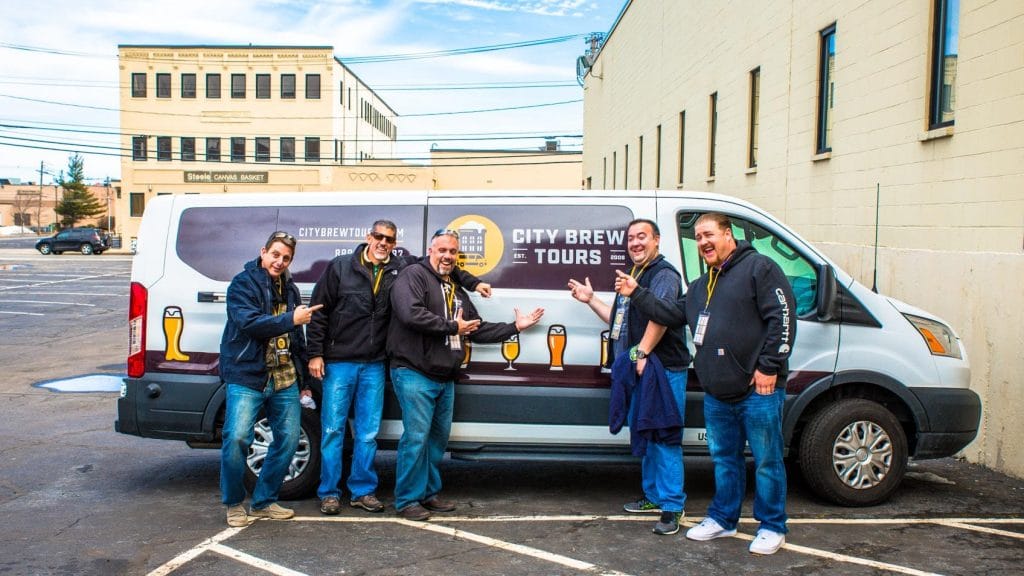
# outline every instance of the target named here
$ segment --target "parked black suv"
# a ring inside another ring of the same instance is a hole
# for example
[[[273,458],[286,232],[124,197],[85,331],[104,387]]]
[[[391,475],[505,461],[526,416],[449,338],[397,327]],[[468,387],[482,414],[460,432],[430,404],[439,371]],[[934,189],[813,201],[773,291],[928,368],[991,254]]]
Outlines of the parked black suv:
[[[98,228],[68,228],[51,237],[40,239],[34,247],[43,254],[60,254],[65,251],[74,250],[86,255],[93,254],[99,254],[110,248],[110,237],[102,230]]]

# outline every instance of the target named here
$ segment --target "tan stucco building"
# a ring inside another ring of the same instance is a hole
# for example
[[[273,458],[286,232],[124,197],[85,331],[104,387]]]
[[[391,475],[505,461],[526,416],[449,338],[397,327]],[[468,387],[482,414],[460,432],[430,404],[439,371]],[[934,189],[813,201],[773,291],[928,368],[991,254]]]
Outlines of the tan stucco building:
[[[123,45],[119,47],[122,159],[122,222],[118,229],[129,248],[148,200],[160,194],[424,189],[435,188],[580,188],[581,154],[557,151],[433,150],[430,165],[413,165],[394,159],[400,116],[335,56],[332,47]]]
[[[1024,53],[1017,40],[1024,37],[1024,4],[1016,0],[998,0],[981,4],[943,0],[869,0],[865,2],[778,0],[723,2],[648,0],[628,2],[585,76],[584,183],[593,189],[684,188],[731,194],[753,201],[780,217],[866,285],[872,286],[877,212],[877,289],[949,320],[964,340],[972,363],[972,387],[983,399],[982,432],[964,452],[970,460],[1024,477],[1024,396],[1019,385],[1024,366],[1024,182]]]
[[[0,180],[0,226],[23,226],[35,229],[52,227],[59,219],[55,212],[54,208],[63,196],[64,191],[61,187],[53,185],[40,185],[36,183],[10,183]],[[93,217],[80,219],[75,225],[79,227],[95,226],[116,231],[118,224],[118,199],[121,195],[121,187],[119,181],[112,181],[105,185],[88,185],[87,189],[105,209],[103,213]],[[39,234],[46,233],[39,229]]]

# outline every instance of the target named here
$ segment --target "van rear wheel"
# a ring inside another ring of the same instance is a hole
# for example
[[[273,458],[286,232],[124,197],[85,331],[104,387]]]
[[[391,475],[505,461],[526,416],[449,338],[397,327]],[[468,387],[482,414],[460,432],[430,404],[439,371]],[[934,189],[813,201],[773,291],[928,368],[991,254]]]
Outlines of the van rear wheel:
[[[299,445],[293,457],[279,493],[280,500],[297,500],[305,498],[316,490],[320,479],[320,444],[321,436],[319,412],[303,408],[301,413]],[[263,417],[254,425],[254,439],[248,453],[246,461],[247,465],[244,481],[251,494],[255,486],[257,477],[266,457],[268,448],[273,438],[268,419]]]
[[[812,490],[820,496],[844,506],[871,506],[886,501],[898,486],[905,472],[908,456],[907,442],[904,430],[893,414],[880,404],[866,399],[843,399],[825,408],[813,416],[803,432],[800,443],[799,462],[802,475]]]

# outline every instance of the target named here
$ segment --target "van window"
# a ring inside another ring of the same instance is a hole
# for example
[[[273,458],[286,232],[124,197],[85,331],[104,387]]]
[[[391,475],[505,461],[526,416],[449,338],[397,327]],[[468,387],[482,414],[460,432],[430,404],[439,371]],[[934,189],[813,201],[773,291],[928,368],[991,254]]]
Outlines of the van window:
[[[814,312],[816,307],[817,274],[814,266],[787,243],[779,237],[757,224],[732,215],[728,215],[732,221],[732,232],[737,241],[746,240],[761,254],[767,256],[777,263],[783,271],[791,284],[796,300],[797,316],[802,317]],[[707,266],[699,254],[694,236],[694,227],[697,220],[703,213],[695,212],[680,212],[677,216],[678,228],[685,280],[688,285],[707,271]]]

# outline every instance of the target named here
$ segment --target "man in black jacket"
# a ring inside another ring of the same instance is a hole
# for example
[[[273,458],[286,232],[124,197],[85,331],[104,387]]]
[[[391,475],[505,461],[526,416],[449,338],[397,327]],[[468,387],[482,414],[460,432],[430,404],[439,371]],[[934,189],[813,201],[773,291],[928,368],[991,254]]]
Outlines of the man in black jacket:
[[[648,367],[647,356],[653,353],[663,366],[665,387],[657,397],[667,398],[661,415],[666,421],[677,422],[680,431],[684,421],[687,369],[690,363],[690,355],[685,343],[682,311],[676,306],[682,297],[681,275],[660,253],[660,231],[654,221],[639,218],[629,223],[627,230],[627,250],[633,263],[628,274],[619,269],[615,285],[618,295],[613,303],[609,305],[596,296],[588,278],[582,283],[570,278],[568,285],[573,297],[586,304],[605,322],[609,323],[613,356],[618,364],[632,360],[637,374],[642,375]],[[625,504],[623,510],[633,513],[660,513],[660,518],[652,530],[657,535],[671,535],[679,532],[679,519],[683,516],[686,497],[684,489],[684,471],[681,439],[678,433],[664,436],[664,441],[647,441],[641,462],[643,495],[636,501]],[[629,400],[629,421],[631,436],[639,434],[641,413],[646,404],[637,386]],[[663,308],[669,312],[671,322],[660,319],[655,308]],[[613,398],[620,381],[616,380],[613,367]],[[649,306],[637,305],[651,301]]]
[[[515,309],[515,323],[493,323],[482,321],[466,293],[451,280],[456,267],[459,244],[459,234],[452,230],[439,230],[433,235],[426,259],[405,268],[399,275],[391,291],[391,303],[394,315],[388,330],[387,347],[392,382],[402,411],[403,433],[398,446],[395,494],[395,507],[402,518],[420,521],[428,519],[431,511],[453,511],[456,505],[440,496],[441,483],[439,464],[445,452],[451,426],[454,400],[454,385],[463,356],[464,337],[476,342],[500,342],[536,324],[544,313],[540,307],[527,315]]]
[[[782,418],[788,362],[796,332],[795,301],[790,284],[776,262],[756,252],[748,242],[734,240],[731,221],[722,214],[710,213],[702,215],[695,224],[695,238],[699,252],[710,269],[690,285],[685,307],[696,350],[694,369],[705,391],[704,408],[708,445],[714,463],[716,491],[704,521],[687,531],[687,538],[703,541],[735,534],[745,490],[744,444],[749,442],[756,466],[756,484],[753,511],[761,526],[748,550],[757,554],[773,554],[784,544],[787,518],[785,513],[786,475],[783,460]]]
[[[416,259],[391,254],[397,243],[397,226],[389,220],[377,220],[363,243],[351,254],[339,256],[332,260],[314,287],[310,304],[324,306],[323,312],[315,315],[307,330],[310,375],[323,380],[321,408],[321,480],[318,490],[322,513],[332,515],[340,512],[340,480],[342,473],[342,448],[350,407],[354,404],[353,431],[353,454],[347,484],[350,494],[349,505],[372,512],[383,512],[384,506],[375,495],[378,482],[374,461],[377,446],[376,441],[382,417],[385,375],[385,341],[391,313],[389,294],[399,270]],[[456,275],[459,283],[486,295],[490,295],[490,286],[468,273],[459,270]]]

